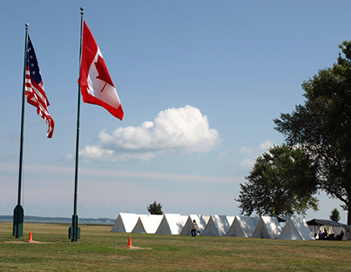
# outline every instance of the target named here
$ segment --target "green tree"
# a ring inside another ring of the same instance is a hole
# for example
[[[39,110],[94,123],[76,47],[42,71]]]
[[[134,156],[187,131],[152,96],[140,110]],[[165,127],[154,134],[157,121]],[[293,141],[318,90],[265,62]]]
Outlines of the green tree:
[[[156,201],[155,201],[147,207],[148,212],[151,214],[156,214],[161,215],[163,214],[162,210],[162,206],[161,203],[156,203]]]
[[[337,222],[340,220],[340,216],[339,212],[336,208],[331,211],[330,220]]]
[[[318,168],[318,176],[320,180],[319,188],[325,191],[330,197],[339,199],[342,203],[341,207],[349,212],[347,221],[350,226],[351,222],[351,42],[345,42],[339,46],[343,54],[339,53],[337,61],[332,68],[326,68],[318,72],[318,74],[303,83],[302,86],[305,92],[304,96],[306,100],[304,105],[297,105],[294,111],[290,114],[281,114],[280,119],[274,120],[276,126],[276,130],[284,134],[288,145],[299,145],[312,155],[315,164]]]
[[[316,169],[312,164],[308,154],[299,148],[291,148],[284,144],[281,146],[274,146],[266,153],[257,158],[250,175],[245,178],[249,181],[244,184],[240,184],[241,188],[239,199],[234,199],[240,203],[239,208],[241,208],[241,214],[250,215],[255,211],[258,215],[271,215],[269,216],[283,215],[304,214],[308,208],[318,209],[318,200],[312,196],[316,191],[317,178],[315,173]]]

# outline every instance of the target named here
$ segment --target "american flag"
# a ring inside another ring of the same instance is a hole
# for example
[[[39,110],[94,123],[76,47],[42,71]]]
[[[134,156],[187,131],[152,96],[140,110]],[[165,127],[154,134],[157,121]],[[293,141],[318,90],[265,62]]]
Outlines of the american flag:
[[[51,139],[54,129],[54,122],[48,111],[48,107],[50,104],[45,93],[44,88],[36,56],[31,40],[28,35],[28,43],[27,60],[25,82],[25,93],[27,96],[27,102],[33,106],[37,107],[37,114],[41,116],[44,119],[48,126],[47,137]]]

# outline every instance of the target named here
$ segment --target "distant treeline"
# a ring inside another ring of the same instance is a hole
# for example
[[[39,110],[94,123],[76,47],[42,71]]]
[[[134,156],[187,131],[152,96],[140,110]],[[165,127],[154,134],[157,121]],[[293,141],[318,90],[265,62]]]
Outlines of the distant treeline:
[[[72,219],[71,218],[57,217],[49,217],[29,216],[24,216],[24,221],[27,222],[34,222],[55,223],[71,223]],[[114,224],[115,220],[116,219],[104,218],[100,218],[96,219],[92,218],[79,218],[79,220],[78,220],[80,224]],[[14,216],[10,215],[0,215],[0,221],[12,221]]]

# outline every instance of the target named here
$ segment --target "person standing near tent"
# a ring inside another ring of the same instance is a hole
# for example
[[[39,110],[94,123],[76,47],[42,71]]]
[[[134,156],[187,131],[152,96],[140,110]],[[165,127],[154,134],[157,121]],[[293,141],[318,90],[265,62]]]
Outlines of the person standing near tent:
[[[194,218],[191,232],[192,237],[196,237],[197,231],[197,226],[196,221]]]

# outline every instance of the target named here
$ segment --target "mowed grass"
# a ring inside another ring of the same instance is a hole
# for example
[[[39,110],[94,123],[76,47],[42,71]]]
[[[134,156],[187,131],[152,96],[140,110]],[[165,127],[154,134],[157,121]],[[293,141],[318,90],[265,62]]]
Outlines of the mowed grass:
[[[351,241],[300,241],[238,238],[232,237],[215,237],[199,236],[195,238],[188,236],[179,235],[131,234],[110,232],[112,226],[104,226],[80,225],[81,231],[81,239],[77,242],[71,242],[68,238],[68,231],[69,225],[55,224],[36,224],[24,223],[24,236],[19,239],[12,237],[12,223],[0,223],[0,271],[284,271],[351,271]],[[128,245],[128,236],[131,236],[133,246],[144,248],[137,250],[123,249]],[[27,243],[31,231],[33,240],[43,243]]]

